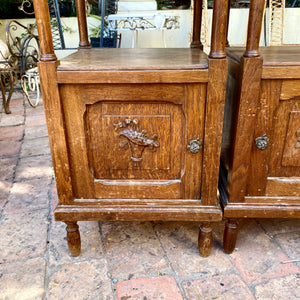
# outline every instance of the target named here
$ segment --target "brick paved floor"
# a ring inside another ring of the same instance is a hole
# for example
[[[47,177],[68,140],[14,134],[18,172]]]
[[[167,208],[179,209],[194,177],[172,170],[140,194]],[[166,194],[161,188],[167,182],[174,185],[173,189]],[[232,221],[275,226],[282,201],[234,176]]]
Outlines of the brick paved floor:
[[[242,220],[236,251],[231,255],[224,254],[221,244],[224,223],[214,224],[214,248],[209,258],[199,257],[197,246],[198,224],[194,223],[164,222],[79,222],[82,240],[82,255],[73,259],[69,254],[66,241],[65,224],[53,221],[53,211],[57,202],[57,197],[42,103],[36,109],[31,108],[20,93],[15,93],[11,105],[12,115],[5,115],[1,107],[0,116],[0,299],[64,299],[82,299],[125,300],[129,299],[152,300],[207,299],[300,299],[300,263],[289,262],[300,258],[300,220]]]

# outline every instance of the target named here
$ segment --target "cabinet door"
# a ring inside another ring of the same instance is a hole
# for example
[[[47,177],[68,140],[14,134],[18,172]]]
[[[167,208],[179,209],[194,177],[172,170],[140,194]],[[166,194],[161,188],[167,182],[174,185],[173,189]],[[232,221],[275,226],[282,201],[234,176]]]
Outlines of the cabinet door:
[[[160,85],[142,85],[138,87],[134,85],[94,85],[81,87],[81,91],[75,92],[72,101],[66,97],[71,86],[62,88],[61,92],[64,98],[64,105],[66,110],[77,102],[74,97],[78,100],[82,108],[78,119],[82,118],[81,124],[74,124],[71,119],[66,118],[69,135],[69,143],[72,144],[83,137],[85,144],[80,149],[70,146],[72,165],[74,178],[80,173],[89,173],[88,186],[92,186],[93,198],[116,198],[195,199],[200,199],[202,160],[202,149],[206,88],[206,84],[191,84],[187,85],[179,84],[162,84]],[[75,187],[77,198],[86,197],[80,188]],[[83,186],[79,178],[75,178],[74,184]],[[73,127],[81,126],[83,130],[77,130]],[[77,135],[70,136],[75,129]],[[83,154],[78,156],[78,150]],[[111,91],[106,94],[105,89]],[[174,90],[168,94],[167,90]],[[81,138],[79,132],[83,135]]]
[[[248,190],[248,194],[253,195],[280,196],[300,196],[300,80],[266,80],[262,82],[261,95],[261,101],[257,116],[257,125],[255,131],[255,137],[263,141],[265,134],[268,139],[266,149],[260,150],[253,142],[253,148],[251,160],[251,170]]]

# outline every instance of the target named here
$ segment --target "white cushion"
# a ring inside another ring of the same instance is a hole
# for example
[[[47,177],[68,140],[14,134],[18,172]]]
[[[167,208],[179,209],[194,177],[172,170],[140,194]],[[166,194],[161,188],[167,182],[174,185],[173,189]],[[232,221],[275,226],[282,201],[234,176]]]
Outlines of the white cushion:
[[[7,60],[7,59],[9,56],[9,51],[8,47],[4,41],[0,40],[0,60]]]

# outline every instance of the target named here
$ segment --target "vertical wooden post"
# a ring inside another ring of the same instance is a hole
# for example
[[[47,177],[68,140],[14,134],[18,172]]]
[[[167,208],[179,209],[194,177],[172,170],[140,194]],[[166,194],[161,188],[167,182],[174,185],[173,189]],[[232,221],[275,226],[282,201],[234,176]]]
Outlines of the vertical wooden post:
[[[80,42],[79,43],[79,49],[91,48],[90,47],[88,36],[87,24],[86,13],[85,0],[76,0],[76,6],[78,23],[79,35]]]
[[[258,51],[261,32],[264,13],[265,4],[265,0],[255,1],[250,1],[249,19],[248,24],[247,41],[246,50],[244,54],[244,57],[258,57],[259,55],[259,51]]]
[[[202,176],[201,201],[204,205],[216,205],[217,201],[217,191],[219,172],[220,155],[222,136],[223,119],[224,111],[227,72],[227,61],[225,52],[225,48],[227,25],[228,0],[215,0],[214,3],[213,22],[211,48],[209,57],[208,76],[206,107],[205,120],[205,128],[203,160],[203,170],[205,170]]]
[[[194,5],[193,24],[193,33],[192,42],[190,46],[192,48],[198,48],[203,50],[203,46],[201,42],[201,32],[202,16],[202,12],[203,0],[194,0]]]
[[[228,0],[214,0],[213,17],[212,25],[211,46],[211,50],[209,56],[211,58],[217,59],[221,59],[226,57],[225,50],[226,41],[227,25],[228,3]]]
[[[58,60],[54,52],[51,29],[48,2],[47,0],[33,0],[35,12],[35,16],[38,30],[38,32],[40,39],[40,44],[41,54],[40,61],[54,61]]]

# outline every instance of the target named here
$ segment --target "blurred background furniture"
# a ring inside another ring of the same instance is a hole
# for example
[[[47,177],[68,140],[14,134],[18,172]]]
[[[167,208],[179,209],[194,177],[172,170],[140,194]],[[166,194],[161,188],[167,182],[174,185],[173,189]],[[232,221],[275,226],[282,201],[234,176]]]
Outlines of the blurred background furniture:
[[[9,105],[12,94],[18,82],[20,81],[21,87],[27,99],[31,105],[35,107],[38,103],[39,95],[39,79],[37,69],[37,61],[38,63],[40,53],[38,36],[34,34],[35,24],[31,24],[25,26],[15,20],[12,20],[7,23],[6,30],[6,39],[5,44],[2,40],[2,47],[3,47],[0,67],[1,77],[1,88],[5,112],[9,114],[10,112]],[[20,28],[22,32],[20,35]]]

